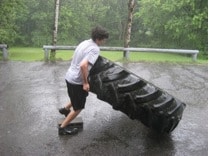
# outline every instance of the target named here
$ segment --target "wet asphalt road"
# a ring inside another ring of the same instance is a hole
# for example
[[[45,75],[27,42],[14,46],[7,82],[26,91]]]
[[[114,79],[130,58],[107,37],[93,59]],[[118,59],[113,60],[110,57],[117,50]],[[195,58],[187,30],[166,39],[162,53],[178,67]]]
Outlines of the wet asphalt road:
[[[58,136],[57,123],[62,117],[57,110],[60,107],[64,106],[68,100],[64,78],[66,72],[68,68],[69,62],[58,62],[55,64],[40,62],[27,63],[23,62],[6,62],[0,61],[0,155],[3,156],[104,156],[204,156],[208,155],[208,65],[191,65],[160,63],[138,63],[120,64],[141,77],[166,91],[187,104],[182,120],[174,131],[169,135],[160,135],[149,129],[139,122],[130,119],[124,114],[118,111],[113,110],[110,105],[97,99],[95,95],[90,93],[87,99],[86,107],[80,114],[84,122],[84,130],[75,136]]]

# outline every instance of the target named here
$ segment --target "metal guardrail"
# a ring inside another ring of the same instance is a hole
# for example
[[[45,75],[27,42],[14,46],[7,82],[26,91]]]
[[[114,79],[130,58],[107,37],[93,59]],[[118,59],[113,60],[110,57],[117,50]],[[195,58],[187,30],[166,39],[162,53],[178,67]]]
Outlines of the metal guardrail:
[[[136,48],[128,47],[130,48],[118,47],[100,47],[100,50],[107,51],[125,51],[126,53],[133,52],[150,52],[167,53],[172,53],[187,54],[191,54],[192,56],[193,61],[196,61],[197,59],[197,55],[199,52],[199,50],[195,50],[179,49],[166,49],[150,48]],[[43,48],[45,53],[44,56],[45,60],[47,61],[49,57],[49,50],[73,50],[77,47],[75,46],[71,46],[55,45],[56,46],[50,45],[44,45]],[[128,56],[127,54],[126,57]]]
[[[8,51],[7,50],[8,46],[5,44],[0,44],[0,49],[2,49],[3,55],[3,60],[7,60],[8,58]]]

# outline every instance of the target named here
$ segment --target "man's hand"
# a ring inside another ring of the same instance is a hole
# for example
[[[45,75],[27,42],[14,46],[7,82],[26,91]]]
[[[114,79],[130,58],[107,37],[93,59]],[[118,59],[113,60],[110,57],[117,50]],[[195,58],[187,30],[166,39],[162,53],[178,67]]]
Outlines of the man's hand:
[[[84,83],[83,86],[83,90],[87,91],[88,93],[90,89],[90,87],[89,83]]]

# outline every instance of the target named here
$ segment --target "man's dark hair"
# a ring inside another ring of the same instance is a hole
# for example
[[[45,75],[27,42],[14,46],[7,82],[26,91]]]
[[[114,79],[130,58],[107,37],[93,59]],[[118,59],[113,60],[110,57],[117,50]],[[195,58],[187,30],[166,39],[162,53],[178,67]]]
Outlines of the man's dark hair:
[[[93,41],[96,41],[96,39],[100,40],[107,39],[109,37],[109,33],[103,28],[100,26],[98,26],[92,29],[91,37]]]

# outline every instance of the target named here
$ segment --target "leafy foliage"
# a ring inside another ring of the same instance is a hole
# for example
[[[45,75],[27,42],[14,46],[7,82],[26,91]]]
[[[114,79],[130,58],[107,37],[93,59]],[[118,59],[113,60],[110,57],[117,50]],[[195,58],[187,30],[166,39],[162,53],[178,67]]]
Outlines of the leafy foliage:
[[[18,17],[18,12],[19,8],[21,11],[22,7],[22,3],[18,1],[14,0],[1,0],[0,5],[0,18],[1,16],[0,25],[0,42],[2,43],[6,43],[10,44],[14,43],[16,37],[18,37],[18,31],[17,33],[18,27],[19,26],[15,24],[15,21]]]
[[[138,47],[177,48],[198,49],[207,55],[208,21],[208,2],[204,0],[197,1],[195,0],[138,0],[135,9],[135,15],[133,19],[131,41],[129,46]],[[107,28],[111,36],[106,44],[110,46],[123,46],[126,24],[127,24],[128,6],[128,0],[65,0],[61,0],[60,9],[57,44],[64,45],[76,45],[81,41],[90,37],[89,35],[91,28],[97,25],[101,25]],[[38,46],[40,47],[45,44],[51,44],[52,40],[52,34],[54,10],[54,0],[42,1],[44,0],[0,0],[0,43],[5,43],[9,45],[28,46]]]
[[[139,11],[135,15],[140,18],[144,28],[145,33],[149,31],[151,33],[147,34],[148,39],[149,37],[150,44],[157,46],[158,44],[162,47],[172,47],[194,49],[198,49],[203,51],[207,51],[207,36],[208,38],[207,31],[207,19],[208,21],[207,12],[207,1],[201,0],[202,1],[190,0],[140,0],[140,7]],[[155,41],[154,45],[152,41]]]

